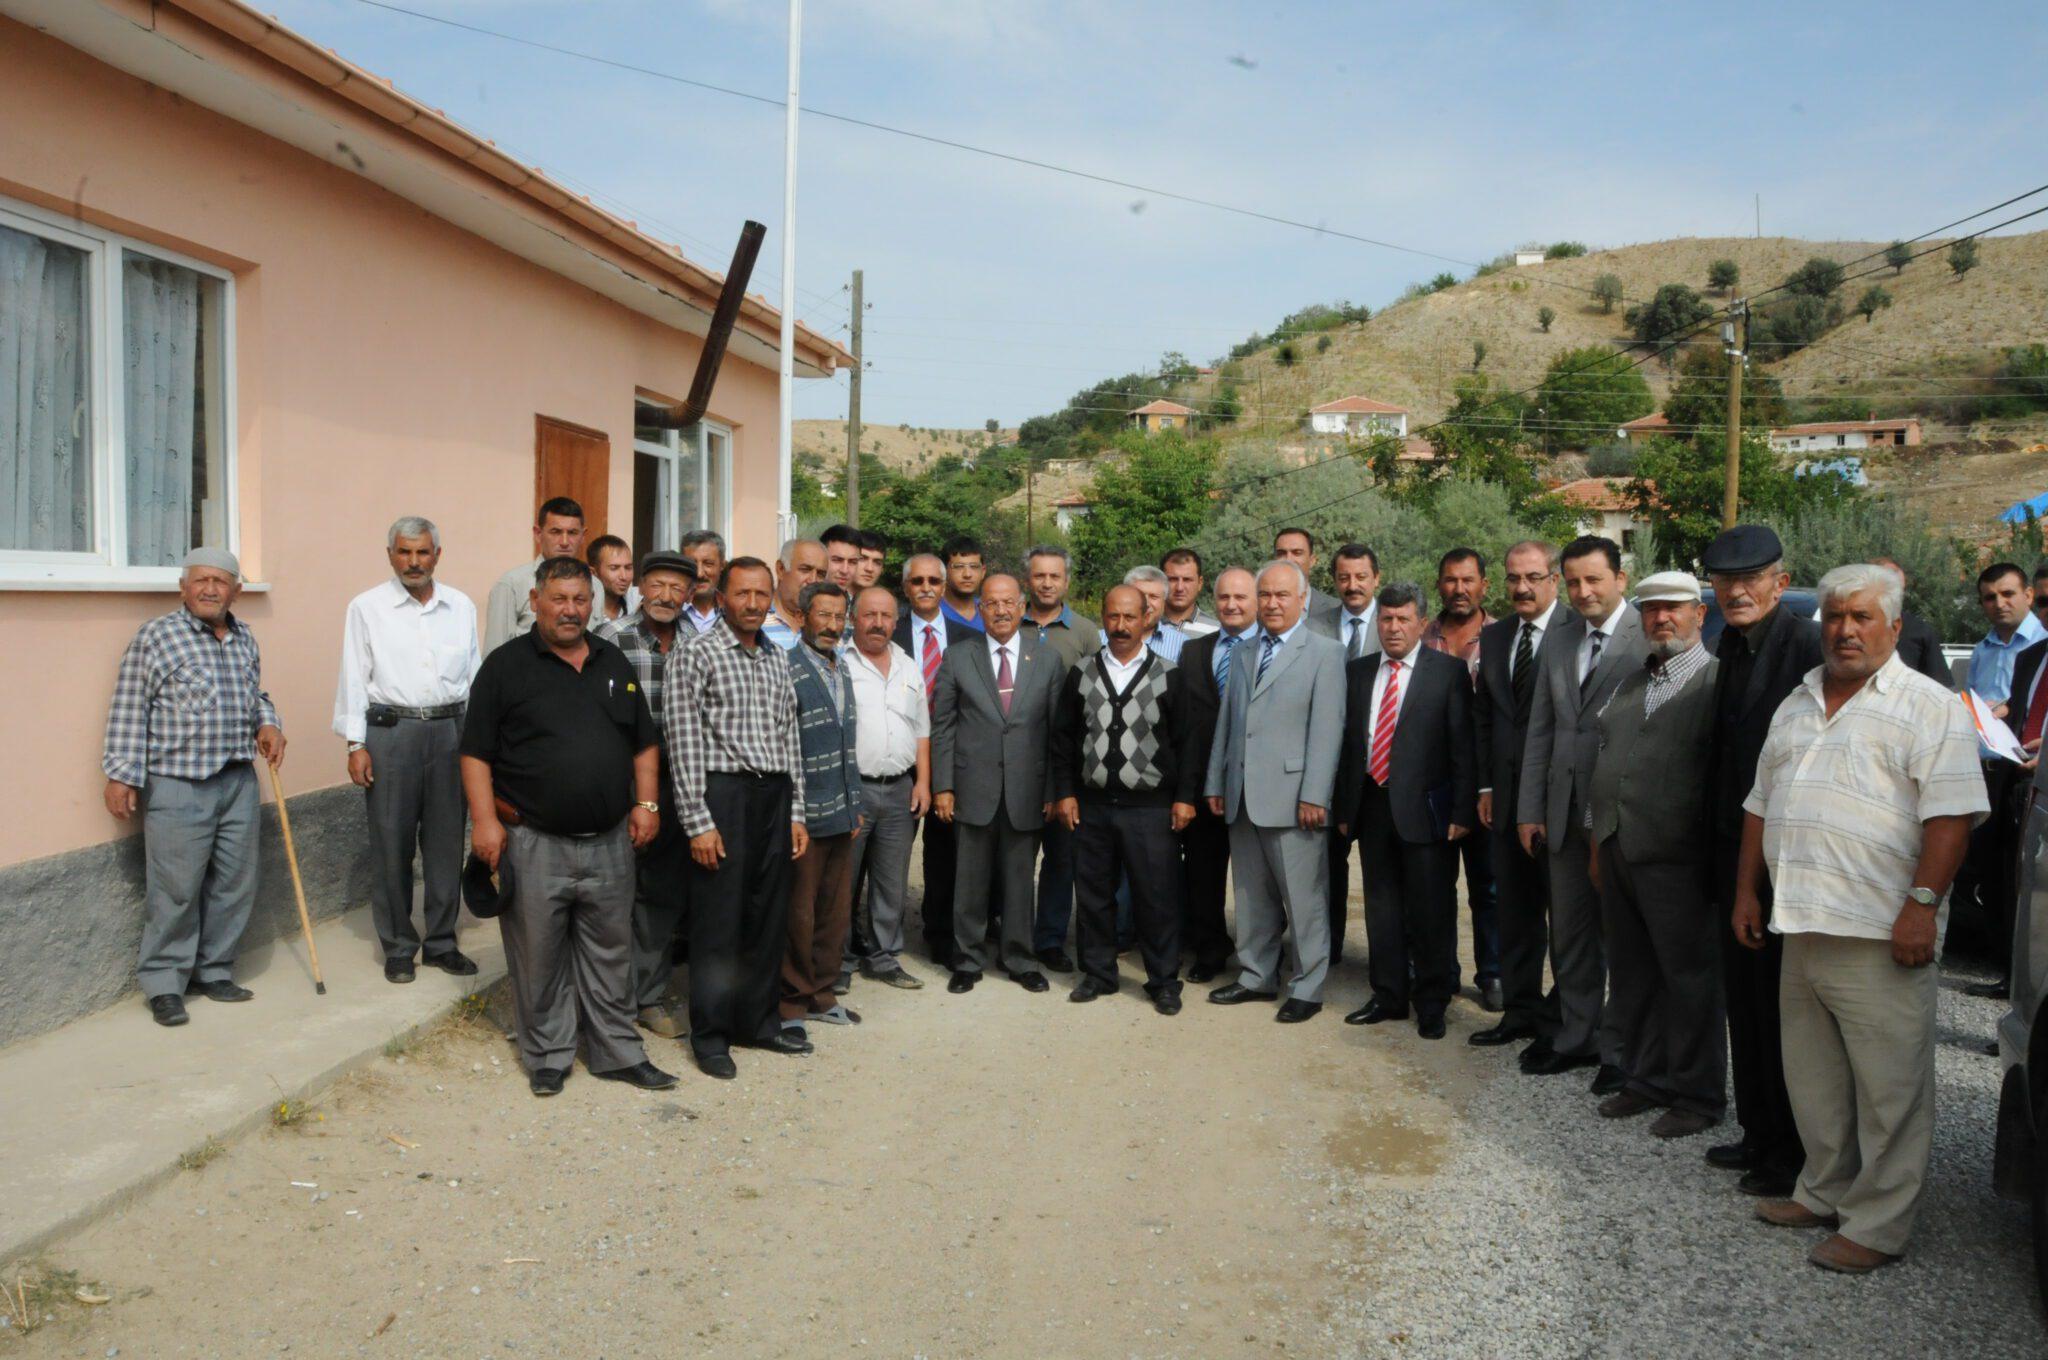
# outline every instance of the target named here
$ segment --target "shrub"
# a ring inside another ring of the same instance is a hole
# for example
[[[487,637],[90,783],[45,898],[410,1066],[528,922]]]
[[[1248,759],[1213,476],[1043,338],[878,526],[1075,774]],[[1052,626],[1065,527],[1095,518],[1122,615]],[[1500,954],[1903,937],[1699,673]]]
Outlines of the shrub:
[[[1546,248],[1543,258],[1550,260],[1581,257],[1588,253],[1588,247],[1580,242],[1567,240],[1553,243]]]
[[[1327,334],[1320,334],[1317,339],[1315,349],[1318,354],[1326,353],[1331,347],[1333,339]]]
[[[1685,334],[1713,314],[1713,310],[1695,290],[1684,284],[1672,283],[1660,287],[1650,302],[1631,309],[1625,314],[1625,319],[1637,341],[1643,344],[1667,348],[1687,338]]]
[[[1894,241],[1884,252],[1886,263],[1894,269],[1895,274],[1900,273],[1913,258],[1913,251],[1904,242]]]
[[[1978,247],[1974,238],[1965,238],[1954,243],[1947,252],[1947,261],[1957,281],[1961,281],[1964,276],[1978,264]]]
[[[1434,276],[1428,286],[1430,292],[1439,292],[1456,286],[1459,281],[1454,274],[1447,271]]]
[[[1588,476],[1607,477],[1630,477],[1636,470],[1638,449],[1626,441],[1613,441],[1593,446],[1586,455],[1586,471]]]
[[[1880,285],[1872,285],[1862,295],[1857,302],[1854,310],[1863,316],[1867,324],[1873,319],[1876,311],[1888,308],[1893,305],[1892,296]]]
[[[1546,305],[1538,308],[1537,317],[1539,326],[1544,333],[1549,333],[1556,316],[1554,309]]]
[[[1841,289],[1844,278],[1844,268],[1840,263],[1825,257],[1813,257],[1784,280],[1784,286],[1794,294],[1826,300]]]
[[[1472,363],[1472,369],[1476,372],[1481,368],[1488,352],[1488,347],[1484,341],[1476,339],[1472,341],[1473,358]]]
[[[1612,273],[1604,273],[1596,277],[1592,285],[1592,294],[1602,305],[1602,313],[1611,313],[1615,305],[1623,299],[1624,291],[1620,279]]]
[[[1283,367],[1291,366],[1297,361],[1298,355],[1294,345],[1290,341],[1280,345],[1275,352],[1275,360],[1277,364]]]
[[[1708,271],[1708,282],[1710,287],[1720,290],[1725,294],[1731,291],[1740,280],[1740,268],[1733,260],[1722,258],[1711,262]]]

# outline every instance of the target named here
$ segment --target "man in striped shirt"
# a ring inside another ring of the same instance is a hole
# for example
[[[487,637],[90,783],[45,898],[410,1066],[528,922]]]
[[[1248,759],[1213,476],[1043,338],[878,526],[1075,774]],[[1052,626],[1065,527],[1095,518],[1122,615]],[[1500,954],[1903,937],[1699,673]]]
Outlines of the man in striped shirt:
[[[1769,929],[1784,936],[1781,1018],[1786,1084],[1806,1159],[1791,1198],[1761,1200],[1757,1215],[1777,1226],[1833,1230],[1808,1256],[1816,1266],[1862,1274],[1899,1259],[1910,1235],[1929,1161],[1934,1118],[1934,1021],[1946,897],[1972,830],[1988,811],[1972,722],[1957,697],[1897,659],[1902,593],[1896,574],[1872,565],[1837,567],[1821,579],[1823,662],[1777,708],[1747,801],[1732,927],[1742,946],[1759,949],[1765,939],[1759,895],[1767,880],[1775,895]]]

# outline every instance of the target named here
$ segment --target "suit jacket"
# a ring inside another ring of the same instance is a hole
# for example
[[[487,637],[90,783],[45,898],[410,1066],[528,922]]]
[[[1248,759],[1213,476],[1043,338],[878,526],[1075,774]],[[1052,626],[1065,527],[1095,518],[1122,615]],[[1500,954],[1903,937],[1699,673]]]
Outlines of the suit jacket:
[[[1224,635],[1220,631],[1189,640],[1184,647],[1178,665],[1182,671],[1187,721],[1195,743],[1195,768],[1205,779],[1222,698],[1215,681],[1215,653]],[[1244,636],[1233,655],[1233,666],[1247,654],[1248,647],[1258,637],[1259,631],[1255,625]]]
[[[1444,842],[1451,823],[1477,830],[1476,801],[1477,779],[1472,720],[1472,689],[1466,665],[1453,656],[1418,646],[1410,654],[1401,679],[1406,688],[1394,732],[1387,789],[1395,830],[1403,841],[1414,844]],[[1381,653],[1352,660],[1346,665],[1346,713],[1332,820],[1355,833],[1369,773],[1368,729],[1374,683],[1386,659]]]
[[[939,622],[943,624],[942,632],[946,654],[950,655],[951,648],[959,643],[985,638],[984,634],[958,622],[942,612]],[[917,653],[912,641],[911,628],[913,622],[923,623],[907,610],[899,615],[894,634],[894,642],[914,659]]]
[[[1332,617],[1332,634],[1346,650],[1347,660],[1350,656],[1348,647],[1350,628],[1350,621],[1340,602],[1338,610]],[[1364,630],[1361,642],[1361,656],[1378,655],[1382,650],[1377,628],[1377,611],[1372,614],[1371,626]]]
[[[1003,714],[985,634],[971,633],[972,641],[947,647],[937,675],[931,730],[932,794],[954,793],[956,819],[972,826],[989,826],[1003,810],[1014,829],[1031,832],[1044,826],[1043,806],[1053,798],[1048,742],[1066,667],[1050,644],[1037,641],[1034,629],[1020,629],[1011,641],[1017,650],[1010,712]]]
[[[1340,599],[1311,588],[1304,605],[1304,616],[1311,631],[1333,639],[1338,637],[1338,618],[1342,608]]]
[[[2023,735],[2028,707],[2028,697],[2045,658],[2048,658],[2048,639],[2035,643],[2022,650],[2015,659],[2006,723],[2017,738]],[[2043,695],[2044,702],[2048,702],[2048,695]]]
[[[1599,710],[1625,675],[1639,669],[1647,652],[1638,612],[1630,605],[1604,647],[1599,663],[1581,685],[1577,672],[1578,647],[1588,631],[1585,619],[1575,613],[1555,626],[1545,643],[1556,642],[1542,657],[1528,726],[1516,806],[1516,822],[1543,824],[1547,842],[1554,850],[1582,820],[1599,747]]]
[[[1737,632],[1725,628],[1715,647],[1719,665],[1716,680],[1716,736],[1709,816],[1715,834],[1724,840],[1739,841],[1743,824],[1743,804],[1754,783],[1757,763],[1767,734],[1779,705],[1822,660],[1819,626],[1810,619],[1798,617],[1781,606],[1773,611],[1740,697],[1727,693],[1736,672],[1729,659]]]
[[[1480,788],[1492,790],[1495,826],[1513,833],[1529,714],[1516,711],[1510,668],[1520,618],[1512,614],[1483,627],[1480,637],[1480,663],[1474,700],[1475,748]],[[1562,599],[1555,601],[1533,659],[1540,678],[1542,662],[1558,647],[1563,624],[1574,615]]]
[[[1334,639],[1302,626],[1273,658],[1262,681],[1257,676],[1263,629],[1235,656],[1214,734],[1205,785],[1206,796],[1222,798],[1224,818],[1234,823],[1241,815],[1260,828],[1296,827],[1300,802],[1327,808],[1334,788],[1344,712],[1344,655]]]
[[[1955,686],[1953,671],[1943,655],[1939,638],[1930,624],[1912,612],[1902,612],[1897,651],[1902,661],[1909,667],[1935,680],[1946,688],[1953,690]]]

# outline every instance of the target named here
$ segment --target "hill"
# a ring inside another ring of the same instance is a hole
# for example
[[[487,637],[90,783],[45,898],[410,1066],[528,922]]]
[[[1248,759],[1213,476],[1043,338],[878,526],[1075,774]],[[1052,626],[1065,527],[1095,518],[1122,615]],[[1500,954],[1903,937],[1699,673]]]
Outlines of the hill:
[[[965,454],[986,447],[990,440],[986,429],[931,429],[899,425],[876,425],[863,422],[862,449],[894,470],[914,475],[944,456]],[[825,468],[838,469],[844,467],[847,429],[844,420],[815,419],[794,421],[792,431],[793,452],[799,459],[809,456]],[[1015,429],[999,431],[997,442],[1016,439]]]

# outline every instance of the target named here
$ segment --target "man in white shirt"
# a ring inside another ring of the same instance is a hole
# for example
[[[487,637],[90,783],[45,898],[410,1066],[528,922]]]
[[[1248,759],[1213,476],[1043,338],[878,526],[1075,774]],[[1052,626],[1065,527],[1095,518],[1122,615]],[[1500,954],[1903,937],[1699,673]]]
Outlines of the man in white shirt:
[[[852,646],[843,653],[855,701],[856,760],[862,779],[860,821],[853,840],[853,877],[867,869],[869,920],[853,934],[867,942],[865,957],[847,960],[849,968],[857,962],[863,976],[898,988],[917,989],[924,984],[901,967],[911,845],[919,820],[930,807],[930,707],[922,679],[911,656],[890,639],[898,623],[896,598],[884,587],[861,590],[855,604]],[[856,895],[853,911],[860,913],[861,901]]]
[[[581,558],[585,537],[585,514],[579,502],[563,495],[546,500],[538,509],[532,532],[536,558],[507,570],[493,586],[487,598],[483,622],[483,652],[488,653],[512,637],[530,632],[536,619],[531,601],[536,585],[536,571],[543,561],[557,557]],[[603,599],[603,585],[593,573],[591,580],[592,599]]]
[[[691,600],[682,613],[680,620],[698,634],[709,632],[723,615],[718,583],[722,578],[726,557],[726,545],[722,536],[713,530],[693,530],[682,537],[679,552],[696,564],[696,586]]]
[[[586,550],[586,560],[601,588],[601,594],[594,595],[590,627],[593,632],[602,627],[623,625],[641,604],[636,586],[632,550],[625,540],[615,535],[605,534],[589,541]]]
[[[1786,1085],[1806,1158],[1791,1198],[1761,1200],[1757,1216],[1777,1226],[1834,1230],[1808,1254],[1822,1268],[1859,1275],[1895,1261],[1905,1252],[1930,1160],[1935,1102],[1934,1027],[1946,896],[1973,828],[1990,808],[1977,765],[1974,724],[1955,697],[1896,658],[1903,596],[1896,577],[1879,566],[1840,566],[1821,579],[1823,664],[1783,701],[1773,718],[1747,802],[1732,926],[1739,944],[1758,950],[1765,940],[1760,892],[1767,881],[1774,895],[1769,929],[1784,937],[1781,1019]]]
[[[348,744],[347,771],[352,782],[366,791],[372,858],[371,911],[391,983],[410,983],[423,945],[425,963],[464,977],[479,970],[455,945],[465,824],[458,749],[465,701],[481,661],[474,604],[461,592],[433,579],[442,549],[435,524],[410,515],[395,521],[387,533],[387,555],[395,576],[355,597],[347,608],[333,728]],[[414,847],[418,848],[424,876],[424,941],[412,922]]]
[[[1128,570],[1122,583],[1138,590],[1144,602],[1146,635],[1143,643],[1147,649],[1167,660],[1177,663],[1187,638],[1181,629],[1164,618],[1168,589],[1167,575],[1161,568],[1141,564]]]

